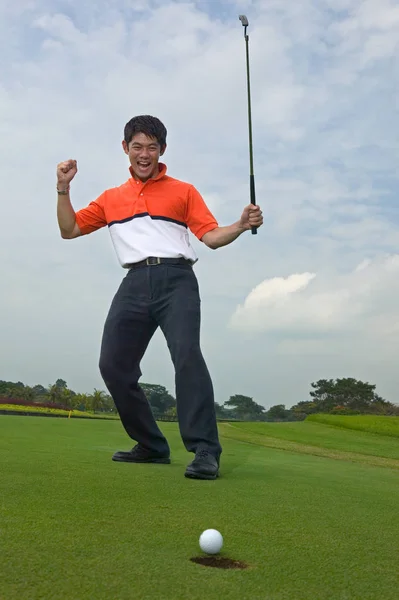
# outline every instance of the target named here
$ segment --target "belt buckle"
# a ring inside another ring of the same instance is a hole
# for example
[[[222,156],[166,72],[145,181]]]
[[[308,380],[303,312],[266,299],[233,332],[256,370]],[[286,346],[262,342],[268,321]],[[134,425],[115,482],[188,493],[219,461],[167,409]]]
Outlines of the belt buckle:
[[[158,257],[148,257],[146,260],[146,264],[149,265],[154,265],[159,264],[161,263],[161,259]]]

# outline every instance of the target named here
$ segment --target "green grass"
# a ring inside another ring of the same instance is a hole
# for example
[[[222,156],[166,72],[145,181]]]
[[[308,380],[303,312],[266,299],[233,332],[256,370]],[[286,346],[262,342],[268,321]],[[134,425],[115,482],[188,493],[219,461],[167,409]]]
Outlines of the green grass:
[[[276,448],[284,450],[359,462],[366,464],[384,465],[399,468],[399,445],[394,438],[357,431],[351,431],[328,426],[317,422],[301,421],[303,422],[273,423],[250,422],[246,423],[220,423],[219,428],[226,437],[260,445],[271,448]]]
[[[357,415],[350,416],[323,414],[316,414],[307,416],[307,421],[316,422],[336,427],[351,429],[390,436],[399,437],[399,417],[391,416]]]
[[[311,600],[397,600],[398,583],[397,555],[399,534],[397,515],[399,474],[395,467],[372,466],[375,457],[395,462],[392,437],[392,449],[378,444],[379,436],[364,433],[360,442],[359,433],[312,423],[296,423],[293,431],[275,424],[220,424],[223,446],[221,479],[209,482],[184,479],[184,468],[191,458],[182,445],[176,423],[161,423],[172,448],[172,465],[136,465],[111,462],[112,452],[132,446],[119,422],[0,416],[0,532],[3,552],[0,564],[0,600]],[[247,562],[251,568],[241,571],[206,568],[189,562],[190,557],[201,555],[198,545],[199,534],[210,526],[220,530],[226,540],[221,555]],[[367,449],[363,465],[346,459],[347,448]],[[264,446],[263,437],[288,445],[286,450]],[[332,456],[315,456],[308,452],[308,447],[323,449]],[[261,425],[255,432],[243,426]],[[317,433],[317,447],[313,445],[312,432]],[[233,438],[249,434],[247,442]],[[376,455],[370,454],[374,442]],[[324,448],[321,431],[325,430]]]

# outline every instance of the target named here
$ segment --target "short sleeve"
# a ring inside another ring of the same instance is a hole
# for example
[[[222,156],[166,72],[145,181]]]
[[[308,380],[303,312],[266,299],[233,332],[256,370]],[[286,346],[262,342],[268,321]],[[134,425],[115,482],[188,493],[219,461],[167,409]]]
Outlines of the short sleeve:
[[[196,189],[194,186],[190,186],[188,193],[188,198],[186,210],[186,221],[187,225],[193,234],[200,240],[208,232],[218,227],[218,223],[214,216],[209,209],[200,193]]]
[[[105,192],[86,207],[75,212],[76,218],[76,222],[82,234],[85,235],[93,232],[107,225],[107,221],[105,215],[104,206]]]

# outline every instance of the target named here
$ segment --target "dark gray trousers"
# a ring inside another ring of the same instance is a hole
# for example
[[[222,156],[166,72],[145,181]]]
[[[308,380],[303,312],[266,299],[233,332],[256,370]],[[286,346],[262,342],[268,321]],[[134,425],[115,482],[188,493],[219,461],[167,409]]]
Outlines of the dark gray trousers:
[[[155,331],[160,327],[166,339],[175,370],[175,386],[178,422],[183,443],[190,453],[204,448],[219,458],[222,450],[219,443],[212,382],[200,348],[200,296],[196,275],[190,265],[159,264],[129,270],[113,299],[104,327],[99,365],[102,378],[113,399],[127,434],[142,446],[156,453],[169,454],[170,450],[167,440],[158,427],[148,401],[138,382],[141,376],[140,362]]]

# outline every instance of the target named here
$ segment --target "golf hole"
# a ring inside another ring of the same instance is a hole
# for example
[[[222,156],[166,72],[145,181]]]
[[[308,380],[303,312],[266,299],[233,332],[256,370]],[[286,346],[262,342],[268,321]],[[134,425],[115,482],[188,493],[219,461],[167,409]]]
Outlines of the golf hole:
[[[249,567],[245,563],[231,559],[222,557],[204,557],[194,557],[190,559],[190,561],[203,566],[218,568],[223,569],[246,569]]]

